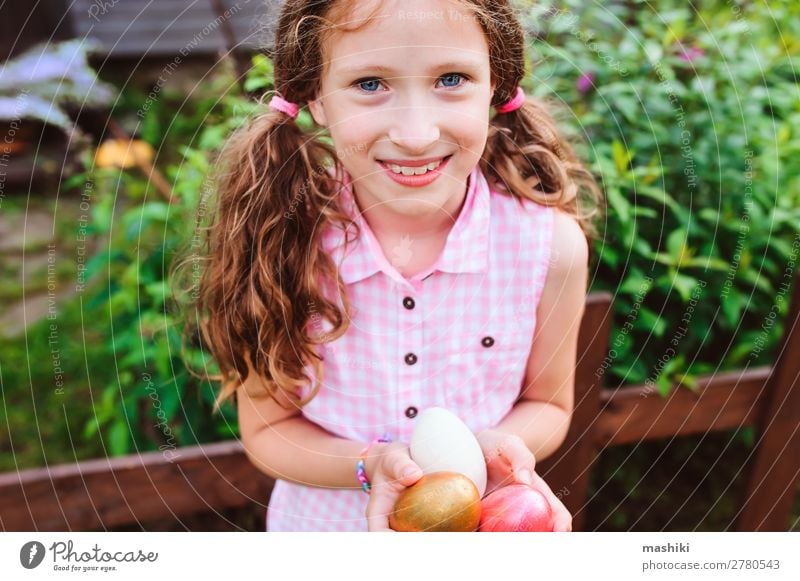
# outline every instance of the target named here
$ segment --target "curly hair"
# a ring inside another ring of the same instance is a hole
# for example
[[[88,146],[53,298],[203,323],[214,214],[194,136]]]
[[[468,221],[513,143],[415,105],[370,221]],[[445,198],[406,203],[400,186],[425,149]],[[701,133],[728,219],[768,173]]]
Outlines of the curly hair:
[[[214,409],[231,396],[252,371],[260,376],[264,393],[284,405],[304,406],[317,394],[322,380],[322,361],[314,346],[340,338],[349,326],[350,303],[333,260],[321,247],[321,233],[330,225],[359,236],[358,227],[344,211],[336,197],[341,181],[326,169],[337,161],[337,152],[325,140],[304,131],[288,115],[266,108],[229,137],[216,163],[216,200],[213,223],[205,230],[203,267],[195,291],[195,310],[203,340],[219,365],[222,384]],[[588,239],[594,236],[593,219],[600,211],[601,193],[591,174],[577,158],[570,144],[557,129],[549,106],[529,96],[520,109],[491,118],[487,142],[478,165],[489,182],[505,194],[555,207],[575,217]],[[270,55],[273,63],[276,90],[289,101],[302,104],[315,99],[320,89],[324,43],[350,7],[350,1],[289,0],[283,5]],[[510,100],[525,75],[524,32],[507,0],[457,0],[476,16],[488,40],[491,74],[496,83],[491,105],[498,106]],[[311,365],[318,380],[304,399],[297,389],[310,383],[305,367]],[[311,332],[310,326],[323,318],[332,326],[324,336]],[[342,300],[342,307],[328,298],[326,283],[333,282]]]

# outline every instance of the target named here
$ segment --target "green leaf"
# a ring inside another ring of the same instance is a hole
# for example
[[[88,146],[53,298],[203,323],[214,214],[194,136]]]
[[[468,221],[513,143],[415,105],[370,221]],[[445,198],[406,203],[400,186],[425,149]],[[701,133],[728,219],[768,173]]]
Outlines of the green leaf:
[[[109,431],[108,440],[109,446],[112,456],[119,456],[127,454],[130,449],[130,432],[127,423],[123,418],[114,422]]]
[[[657,337],[663,337],[666,327],[666,322],[662,317],[646,307],[640,306],[639,317],[645,329],[651,329],[653,334]]]
[[[673,383],[669,377],[663,371],[658,377],[655,383],[657,388],[658,393],[663,397],[667,397],[671,391]]]
[[[640,184],[637,184],[635,192],[637,196],[642,195],[650,198],[656,201],[663,206],[669,207],[673,212],[678,213],[679,207],[675,200],[663,190],[657,187]]]
[[[96,417],[86,422],[82,434],[84,439],[88,439],[95,435],[99,428],[99,423]]]
[[[746,304],[746,300],[735,288],[731,288],[729,292],[722,298],[720,304],[723,315],[730,328],[733,328],[739,322],[743,308]]]
[[[678,384],[679,387],[685,387],[691,391],[696,392],[698,388],[698,381],[697,377],[691,374],[687,373],[675,373],[674,379]]]
[[[666,243],[666,247],[668,252],[673,259],[675,264],[680,264],[686,251],[687,232],[685,228],[677,228],[668,235]]]
[[[615,139],[612,143],[612,155],[616,168],[621,175],[627,173],[630,162],[633,156],[633,153],[627,150],[621,141]]]
[[[169,292],[166,281],[161,281],[155,282],[145,285],[145,288],[150,297],[152,297],[154,301],[154,306],[159,306],[163,304]]]
[[[652,219],[660,218],[660,214],[655,211],[654,209],[645,207],[640,205],[635,206],[633,211],[634,215],[641,216],[647,218],[654,218]]]
[[[740,269],[739,272],[739,277],[746,282],[761,290],[769,296],[773,296],[775,292],[773,287],[767,279],[755,270],[749,269],[744,270]]]
[[[608,265],[612,268],[616,268],[619,263],[619,254],[615,247],[610,244],[611,243],[607,243],[600,247],[600,260]]]
[[[630,221],[630,210],[631,206],[627,199],[626,200],[617,187],[610,187],[606,190],[608,201],[617,214],[621,222],[626,222]]]
[[[698,282],[695,278],[675,272],[671,280],[673,287],[680,295],[684,303],[689,301],[690,297]]]
[[[653,282],[652,278],[646,278],[641,272],[632,272],[618,288],[619,293],[635,296],[638,295],[646,296],[652,286]]]

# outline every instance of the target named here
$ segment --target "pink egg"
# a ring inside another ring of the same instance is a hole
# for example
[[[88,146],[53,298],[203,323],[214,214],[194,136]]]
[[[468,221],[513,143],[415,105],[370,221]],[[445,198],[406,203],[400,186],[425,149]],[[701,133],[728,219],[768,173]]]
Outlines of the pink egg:
[[[542,493],[524,484],[513,484],[501,488],[486,496],[481,502],[481,514],[479,530],[483,532],[552,532],[554,525],[554,514],[548,501]]]

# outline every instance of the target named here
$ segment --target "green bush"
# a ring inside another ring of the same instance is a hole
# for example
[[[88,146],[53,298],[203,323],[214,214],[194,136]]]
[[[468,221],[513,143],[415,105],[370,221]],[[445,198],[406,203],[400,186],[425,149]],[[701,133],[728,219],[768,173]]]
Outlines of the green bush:
[[[658,14],[648,2],[588,3],[570,0],[557,3],[540,3],[525,22],[536,32],[526,90],[569,106],[573,115],[564,120],[587,146],[584,151],[600,181],[608,202],[605,236],[595,244],[597,264],[591,289],[613,292],[615,323],[608,358],[598,373],[611,385],[645,383],[665,395],[675,383],[693,387],[696,375],[719,369],[768,364],[780,334],[796,262],[800,230],[800,94],[794,76],[800,52],[797,38],[779,25],[799,18],[800,8],[789,3],[738,6],[730,2],[701,2],[691,5],[678,1],[660,2]]]
[[[85,425],[84,436],[92,436],[99,428],[106,436],[110,454],[119,455],[138,450],[160,450],[166,454],[177,447],[229,438],[239,434],[232,406],[224,405],[219,416],[211,414],[217,385],[204,377],[218,371],[198,341],[184,338],[183,321],[193,313],[182,311],[171,296],[178,287],[170,278],[170,268],[178,257],[185,259],[187,268],[196,270],[202,259],[195,235],[214,200],[209,174],[209,163],[228,133],[254,111],[254,102],[240,95],[231,74],[219,74],[201,95],[182,105],[184,96],[167,92],[136,112],[142,118],[140,134],[158,153],[156,163],[172,186],[172,200],[165,200],[140,172],[95,168],[87,156],[85,174],[74,178],[76,184],[90,179],[99,195],[92,207],[91,234],[107,236],[109,241],[87,264],[86,277],[95,280],[91,297],[83,306],[88,311],[105,313],[95,324],[104,327],[107,353],[114,359],[116,375],[105,387],[94,418]],[[123,115],[146,102],[146,96],[131,90],[121,108]]]

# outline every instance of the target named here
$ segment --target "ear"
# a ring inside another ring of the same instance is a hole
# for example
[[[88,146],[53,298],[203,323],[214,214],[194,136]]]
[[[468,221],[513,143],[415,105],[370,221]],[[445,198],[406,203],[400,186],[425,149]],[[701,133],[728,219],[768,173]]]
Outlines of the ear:
[[[308,102],[308,107],[314,121],[319,125],[324,127],[327,126],[327,120],[322,102],[318,99]]]

